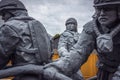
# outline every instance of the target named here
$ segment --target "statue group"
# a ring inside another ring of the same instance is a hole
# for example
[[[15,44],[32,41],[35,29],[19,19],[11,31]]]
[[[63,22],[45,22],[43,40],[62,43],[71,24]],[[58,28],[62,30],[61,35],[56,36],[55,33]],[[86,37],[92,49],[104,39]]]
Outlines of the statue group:
[[[53,62],[51,62],[51,48],[50,39],[46,30],[42,24],[40,22],[29,16],[27,10],[22,2],[18,0],[1,0],[0,3],[0,14],[5,22],[4,23],[0,28],[0,78],[11,77],[9,76],[14,76],[14,80],[84,80],[84,79],[81,73],[80,68],[87,60],[89,56],[94,49],[97,51],[99,60],[97,64],[98,70],[97,74],[97,78],[93,80],[120,80],[120,26],[120,0],[94,0],[94,4],[95,12],[93,16],[93,19],[87,23],[83,26],[83,30],[81,34],[80,35],[77,31],[77,20],[74,18],[70,18],[66,21],[65,26],[66,26],[66,30],[61,34],[58,45],[58,50],[60,58],[57,60]],[[7,62],[11,61],[12,66],[7,66]]]

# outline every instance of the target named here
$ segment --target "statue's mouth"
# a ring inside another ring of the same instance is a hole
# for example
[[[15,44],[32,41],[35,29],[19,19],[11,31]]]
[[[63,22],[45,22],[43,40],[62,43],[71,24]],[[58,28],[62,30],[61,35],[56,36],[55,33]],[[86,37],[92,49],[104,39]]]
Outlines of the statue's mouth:
[[[107,18],[101,18],[99,19],[102,23],[103,22],[107,21]]]

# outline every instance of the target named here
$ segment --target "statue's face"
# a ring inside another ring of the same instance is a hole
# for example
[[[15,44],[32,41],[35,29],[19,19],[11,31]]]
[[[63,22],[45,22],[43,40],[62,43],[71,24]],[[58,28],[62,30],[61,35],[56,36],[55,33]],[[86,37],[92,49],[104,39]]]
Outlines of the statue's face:
[[[76,31],[77,26],[73,23],[70,23],[66,25],[66,29],[72,31]]]
[[[101,25],[108,26],[113,23],[117,20],[117,9],[114,7],[100,7],[102,8],[97,8],[97,9],[99,12],[98,20]]]

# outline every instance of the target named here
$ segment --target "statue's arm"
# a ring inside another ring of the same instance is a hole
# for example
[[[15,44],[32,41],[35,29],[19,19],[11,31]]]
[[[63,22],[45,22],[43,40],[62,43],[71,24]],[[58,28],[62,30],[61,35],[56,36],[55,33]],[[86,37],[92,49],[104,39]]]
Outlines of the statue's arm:
[[[62,57],[58,60],[52,63],[50,63],[50,66],[48,66],[48,70],[49,68],[49,67],[53,67],[59,71],[60,72],[68,76],[72,76],[71,75],[79,70],[81,65],[84,63],[85,63],[85,62],[88,58],[91,52],[93,51],[94,47],[94,42],[95,44],[94,40],[93,35],[92,35],[88,33],[86,33],[83,29],[83,33],[82,31],[81,36],[78,41],[70,51],[69,55],[68,55],[64,57]]]
[[[63,57],[63,56],[67,55],[68,51],[67,49],[68,43],[69,34],[70,35],[72,35],[68,32],[63,32],[60,37],[58,44],[58,50],[59,56]]]
[[[9,26],[5,26],[5,25],[1,27],[0,30],[0,69],[4,68],[7,63],[9,62],[11,54],[13,53],[13,49],[16,47],[16,43],[17,45],[19,38],[18,40],[18,36],[15,31],[10,28]]]

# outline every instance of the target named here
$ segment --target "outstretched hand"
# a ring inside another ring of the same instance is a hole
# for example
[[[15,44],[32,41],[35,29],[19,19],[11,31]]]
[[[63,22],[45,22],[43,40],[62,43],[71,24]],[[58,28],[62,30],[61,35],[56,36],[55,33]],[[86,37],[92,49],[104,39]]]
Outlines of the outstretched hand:
[[[56,64],[56,62],[52,62],[54,63],[50,63],[44,66],[44,73],[43,74],[45,79],[52,80],[72,80],[72,79],[59,72],[58,68],[55,68],[54,64]]]

